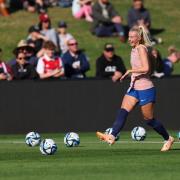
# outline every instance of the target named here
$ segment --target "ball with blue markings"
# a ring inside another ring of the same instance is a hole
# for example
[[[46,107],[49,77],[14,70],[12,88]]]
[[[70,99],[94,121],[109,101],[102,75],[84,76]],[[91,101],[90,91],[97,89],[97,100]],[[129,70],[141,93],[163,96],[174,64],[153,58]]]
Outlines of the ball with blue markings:
[[[78,134],[73,132],[70,132],[66,134],[64,138],[64,144],[68,147],[75,147],[79,146],[80,142],[80,139]]]
[[[131,132],[131,136],[133,140],[139,141],[143,141],[146,137],[146,130],[144,128],[139,126],[140,127],[134,127],[132,131]]]
[[[104,133],[107,134],[112,134],[113,128],[110,128],[106,129]],[[120,132],[115,138],[115,141],[118,141],[120,136]]]
[[[25,140],[25,142],[28,146],[33,147],[39,145],[41,141],[41,137],[40,137],[39,133],[35,132],[30,132],[26,135]]]
[[[51,155],[55,154],[55,153],[57,150],[57,146],[55,142],[53,141],[55,140],[49,139],[43,139],[45,140],[41,141],[40,146],[40,152],[44,155]]]

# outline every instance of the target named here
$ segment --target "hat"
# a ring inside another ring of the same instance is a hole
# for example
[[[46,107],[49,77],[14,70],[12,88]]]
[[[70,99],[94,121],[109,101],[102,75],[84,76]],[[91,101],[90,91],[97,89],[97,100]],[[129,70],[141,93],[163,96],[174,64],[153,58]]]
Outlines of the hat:
[[[50,21],[50,19],[48,15],[49,14],[43,13],[42,12],[39,16],[39,21],[42,22],[46,22]]]
[[[67,28],[67,25],[65,21],[61,21],[58,23],[58,27],[61,28]]]
[[[38,26],[37,25],[33,25],[31,26],[30,26],[28,31],[29,33],[36,32],[40,32],[40,30]]]
[[[14,54],[17,54],[18,51],[23,48],[27,48],[27,50],[32,50],[33,52],[34,48],[27,44],[26,40],[20,40],[17,46],[13,51]]]
[[[104,46],[104,50],[107,51],[114,51],[114,46],[112,44],[108,43],[107,42]]]

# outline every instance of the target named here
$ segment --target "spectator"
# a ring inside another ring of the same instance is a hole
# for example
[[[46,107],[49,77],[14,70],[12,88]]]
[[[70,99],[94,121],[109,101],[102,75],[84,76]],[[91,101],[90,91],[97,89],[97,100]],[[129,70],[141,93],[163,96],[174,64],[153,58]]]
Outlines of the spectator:
[[[67,33],[67,26],[66,22],[62,21],[61,20],[58,24],[58,30],[59,42],[59,46],[62,54],[63,54],[68,50],[68,46],[67,44],[68,40],[72,39],[73,37],[71,34]]]
[[[169,54],[168,57],[163,60],[163,67],[165,76],[170,76],[172,74],[173,70],[174,70],[173,65],[179,61],[180,59],[180,52],[178,52],[176,48],[174,46],[170,46],[168,49]]]
[[[115,34],[113,33],[117,34],[120,39],[121,42],[125,42],[125,33],[124,28],[122,24],[122,17],[118,15],[118,14],[111,3],[110,4],[109,0],[99,0],[93,5],[92,10],[93,22],[92,29],[92,33],[99,37],[111,36]]]
[[[158,38],[153,37],[150,33],[151,21],[150,12],[149,14],[148,8],[147,10],[144,6],[144,4],[143,0],[133,0],[133,4],[131,8],[129,9],[128,14],[128,28],[130,29],[134,26],[143,26],[146,30],[152,41],[153,46],[154,45],[160,43],[162,43],[162,39],[160,37]]]
[[[74,0],[72,6],[72,12],[73,16],[77,19],[85,18],[86,21],[91,22],[93,21],[91,14],[92,16],[92,0]]]
[[[0,47],[0,80],[8,80],[9,81],[13,79],[11,78],[13,78],[11,69],[6,63],[2,61],[2,50]]]
[[[43,47],[44,51],[44,55],[39,59],[37,66],[37,72],[39,75],[41,79],[50,78],[56,78],[63,77],[64,75],[64,70],[61,58],[55,56],[54,54],[56,46],[55,46],[53,42],[49,41],[48,41],[44,43]]]
[[[96,77],[106,78],[110,78],[115,82],[120,79],[122,75],[126,72],[126,70],[125,66],[121,57],[116,55],[114,51],[115,51],[114,46],[112,44],[108,43],[106,44],[105,44],[103,53],[96,61]]]
[[[26,55],[22,52],[18,51],[20,52],[17,52],[16,57],[16,63],[12,66],[12,70],[14,77],[14,79],[22,80],[23,79],[34,79],[38,77],[34,67],[26,61]]]
[[[142,25],[147,29],[149,30],[151,25],[151,20],[149,11],[144,7],[144,5],[143,0],[133,0],[133,5],[128,12],[128,26],[130,30],[133,26],[138,26]]]
[[[17,46],[13,51],[14,56],[15,55],[19,52],[23,52],[24,53],[26,57],[26,61],[27,61],[34,66],[36,66],[37,62],[37,58],[35,54],[35,50],[34,47],[33,47],[28,44],[27,43],[25,40],[20,40],[20,41]],[[15,64],[16,64],[16,58],[15,58],[8,62],[9,65],[12,66]]]
[[[6,7],[6,3],[5,0],[0,0],[0,14],[3,16],[9,16],[9,13]]]
[[[34,47],[35,53],[36,55],[42,48],[43,42],[48,41],[48,38],[41,34],[40,31],[39,27],[35,25],[36,26],[32,25],[34,26],[30,26],[29,31],[29,35],[27,39],[27,43],[31,46]]]
[[[41,15],[40,13],[39,20],[40,20],[39,25],[41,34],[45,36],[48,40],[53,42],[57,47],[58,43],[58,36],[54,28],[51,28],[51,21],[48,15],[49,14],[43,13]]]
[[[47,7],[45,3],[44,4],[44,0],[23,0],[23,6],[28,12],[32,12],[32,13],[36,11],[39,13],[45,13],[47,11]]]
[[[90,66],[86,56],[83,52],[83,51],[78,49],[78,42],[74,39],[70,39],[68,42],[68,48],[69,50],[64,54],[63,54],[62,58],[64,65],[65,69],[65,73],[66,77],[73,78],[84,78],[86,77],[85,72],[89,70]]]
[[[163,69],[163,63],[162,58],[160,52],[156,49],[154,47],[151,51],[151,55],[154,57],[152,59],[154,60],[153,65],[153,71],[155,72],[152,72],[152,76],[159,78],[160,78],[164,76]]]

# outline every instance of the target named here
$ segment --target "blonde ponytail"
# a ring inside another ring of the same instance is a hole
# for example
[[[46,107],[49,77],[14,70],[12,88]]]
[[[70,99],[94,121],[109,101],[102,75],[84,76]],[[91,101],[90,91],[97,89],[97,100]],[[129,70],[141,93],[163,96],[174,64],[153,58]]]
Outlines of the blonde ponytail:
[[[149,34],[147,30],[146,30],[144,26],[137,26],[133,27],[130,31],[134,31],[138,33],[138,34],[141,38],[140,44],[142,44],[148,47],[152,46],[152,43],[150,39],[148,34]]]

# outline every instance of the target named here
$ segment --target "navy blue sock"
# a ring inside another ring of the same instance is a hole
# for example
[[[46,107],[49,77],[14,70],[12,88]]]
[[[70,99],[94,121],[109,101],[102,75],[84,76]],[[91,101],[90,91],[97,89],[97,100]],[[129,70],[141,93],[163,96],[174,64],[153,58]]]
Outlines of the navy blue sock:
[[[117,118],[116,119],[114,123],[112,129],[113,127],[112,135],[116,137],[117,135],[124,126],[125,122],[126,122],[126,118],[127,118],[129,112],[125,109],[122,108],[118,110]]]
[[[147,120],[147,124],[150,126],[158,133],[165,139],[163,140],[168,140],[169,139],[169,135],[165,128],[164,127],[161,122],[155,119],[149,119],[151,120]]]

